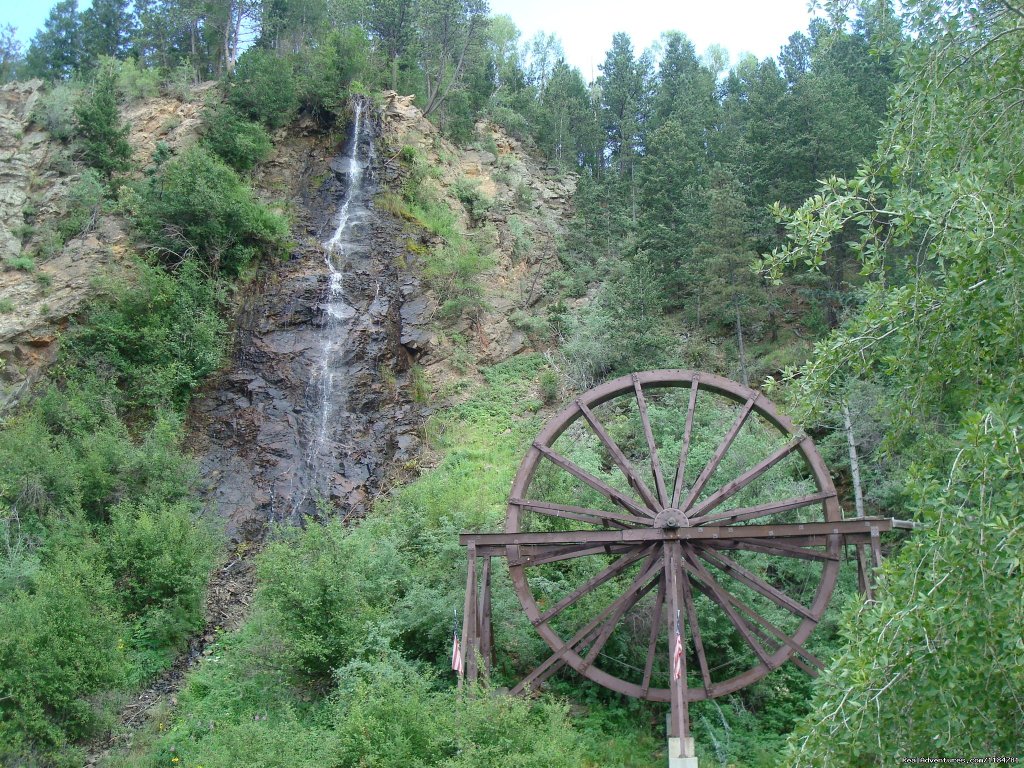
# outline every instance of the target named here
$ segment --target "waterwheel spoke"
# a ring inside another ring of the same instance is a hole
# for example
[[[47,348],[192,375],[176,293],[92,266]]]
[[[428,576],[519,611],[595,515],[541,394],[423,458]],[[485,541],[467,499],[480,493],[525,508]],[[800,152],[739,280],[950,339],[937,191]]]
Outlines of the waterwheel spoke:
[[[615,503],[623,507],[634,514],[640,516],[653,517],[652,513],[619,491],[608,485],[567,458],[545,445],[535,441],[534,446],[551,462],[583,482]]]
[[[645,597],[654,587],[657,582],[652,580],[647,582],[644,587],[639,590],[631,597],[616,608],[605,621],[604,625],[588,650],[587,655],[584,659],[584,667],[589,666],[594,662],[623,616]],[[649,557],[642,570],[646,571],[658,556],[657,549]]]
[[[585,595],[621,573],[631,565],[645,556],[649,555],[656,545],[652,545],[626,554],[600,571],[575,590],[562,598],[553,606],[541,614],[533,623],[535,625],[546,622],[576,602]]]
[[[533,548],[529,545],[520,545],[521,554],[517,560],[510,560],[510,565],[527,566],[538,566],[562,561],[603,554],[616,554],[632,551],[638,545],[632,544],[598,544],[581,543],[556,547],[552,546],[542,546]]]
[[[776,604],[800,617],[816,621],[814,614],[807,608],[740,564],[720,552],[716,553],[707,550],[703,552],[703,558],[723,572],[731,576]]]
[[[654,608],[648,645],[648,649],[641,686],[645,697],[649,689],[658,639],[660,633],[663,607],[665,602],[665,593],[666,585],[664,573],[659,577],[659,585]]]
[[[702,582],[709,589],[704,593],[723,610],[733,625],[748,644],[762,663],[771,668],[770,657],[754,636],[743,620],[737,613],[731,602],[731,596],[714,578],[700,562],[688,546],[684,552],[684,566]]]
[[[695,374],[691,381],[691,387],[685,422],[683,440],[680,451],[672,497],[671,508],[678,508],[683,486],[692,435],[692,431],[699,381],[699,375]]]
[[[586,421],[609,453],[614,462],[625,476],[629,484],[640,496],[650,509],[660,511],[662,507],[638,474],[633,466],[601,422],[586,404],[581,400],[577,400],[576,404]]]
[[[710,511],[760,477],[798,448],[803,438],[795,438],[775,451],[771,455],[726,484],[705,500],[688,514],[692,524],[696,524]]]
[[[820,669],[825,667],[820,659],[763,616],[758,613],[737,597],[726,591],[725,595],[730,603],[751,619],[757,624],[752,624],[748,621],[744,621],[745,625],[753,632],[762,638],[766,637],[765,633],[759,630],[758,624],[764,626],[770,634],[808,661],[812,665]],[[699,582],[695,582],[695,587],[710,599],[714,599],[707,588]]]
[[[709,694],[712,683],[708,665],[702,641],[695,604],[690,583],[690,577],[688,573],[682,573],[682,585],[683,597],[687,611],[687,620],[694,643],[694,647],[701,673],[702,680],[705,692]]]
[[[703,514],[697,518],[691,519],[691,525],[707,525],[711,523],[719,524],[724,523],[733,524],[750,520],[769,515],[805,507],[828,500],[836,496],[835,492],[821,492],[772,502],[749,507],[737,508],[713,514]]]
[[[523,509],[529,509],[540,513],[549,516],[580,521],[608,527],[613,523],[618,523],[636,525],[649,525],[651,519],[647,517],[643,518],[623,513],[616,513],[584,507],[529,499],[510,498],[508,503],[518,506]]]
[[[711,459],[704,468],[687,495],[686,499],[680,507],[686,513],[702,492],[740,431],[753,408],[760,393],[755,393],[746,402],[717,448]]]
[[[652,578],[660,572],[662,558],[656,551],[648,567],[644,569],[635,577],[626,591],[604,609],[568,641],[561,646],[546,660],[518,684],[512,691],[513,696],[521,693],[547,671],[551,665],[564,660],[566,656],[601,627],[611,614],[652,582]]]
[[[772,539],[743,539],[728,541],[705,541],[704,545],[718,550],[723,549],[733,549],[778,556],[815,561],[839,561],[838,554],[798,546]]]
[[[632,375],[634,391],[640,415],[645,437],[650,453],[651,469],[655,482],[659,500],[662,507],[667,506],[669,502],[662,469],[648,413],[646,398],[637,375]]]

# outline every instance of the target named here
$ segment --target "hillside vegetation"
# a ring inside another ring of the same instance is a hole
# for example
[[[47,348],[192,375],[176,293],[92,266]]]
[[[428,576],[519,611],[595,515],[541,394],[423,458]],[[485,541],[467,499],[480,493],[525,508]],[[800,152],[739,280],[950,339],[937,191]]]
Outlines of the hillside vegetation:
[[[694,704],[691,717],[702,765],[883,766],[908,758],[1022,754],[1024,672],[1022,284],[1024,9],[1011,0],[830,3],[772,59],[729,61],[718,47],[699,55],[683,34],[667,31],[657,49],[636,53],[627,35],[615,35],[594,83],[566,64],[555,34],[523,42],[510,18],[490,15],[486,0],[286,0],[267,4],[95,1],[87,11],[61,0],[23,57],[11,35],[0,36],[2,77],[47,79],[34,121],[68,151],[75,180],[59,223],[23,210],[22,246],[4,268],[29,274],[104,213],[123,219],[136,253],[125,280],[104,283],[63,336],[59,360],[46,380],[0,426],[0,627],[0,762],[13,765],[81,765],[88,750],[106,766],[651,766],[664,763],[664,707],[621,698],[569,674],[559,674],[536,702],[499,694],[549,654],[508,589],[494,592],[498,661],[489,690],[456,690],[449,663],[453,607],[461,606],[465,579],[458,531],[498,529],[517,463],[556,403],[614,375],[660,366],[710,370],[766,389],[815,436],[845,495],[853,495],[841,413],[850,413],[868,511],[920,522],[908,540],[893,541],[871,604],[856,594],[851,562],[810,647],[828,666],[815,681],[791,665],[728,698]],[[413,397],[437,407],[423,428],[424,451],[364,520],[275,528],[257,558],[258,584],[245,627],[218,635],[175,695],[162,700],[111,752],[95,750],[125,700],[168,667],[202,625],[207,576],[221,554],[219,525],[200,509],[182,424],[201,381],[224,364],[235,287],[289,248],[290,221],[253,194],[251,175],[291,131],[343,135],[350,94],[409,93],[443,137],[387,147],[388,184],[376,206],[406,227],[408,264],[432,291],[435,341],[448,358],[441,373],[413,370]],[[537,263],[538,195],[495,140],[510,136],[574,190],[572,219],[541,236],[553,252],[505,323],[523,333],[506,360],[487,349],[495,247],[506,248],[508,265]],[[212,77],[220,81],[202,112],[200,138],[188,148],[155,141],[149,158],[133,157],[125,115],[138,99],[179,94]],[[485,176],[453,178],[452,146],[472,151]],[[710,626],[704,644],[729,651],[729,628]],[[573,458],[601,473],[603,459],[578,444]]]

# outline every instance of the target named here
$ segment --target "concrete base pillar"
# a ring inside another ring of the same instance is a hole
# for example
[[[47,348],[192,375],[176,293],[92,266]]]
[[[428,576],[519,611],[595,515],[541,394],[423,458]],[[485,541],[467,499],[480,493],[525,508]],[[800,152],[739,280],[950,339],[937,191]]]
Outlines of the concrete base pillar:
[[[684,739],[676,737],[669,737],[668,742],[668,746],[669,768],[698,768],[698,761],[695,755],[695,749],[693,737],[688,737]]]

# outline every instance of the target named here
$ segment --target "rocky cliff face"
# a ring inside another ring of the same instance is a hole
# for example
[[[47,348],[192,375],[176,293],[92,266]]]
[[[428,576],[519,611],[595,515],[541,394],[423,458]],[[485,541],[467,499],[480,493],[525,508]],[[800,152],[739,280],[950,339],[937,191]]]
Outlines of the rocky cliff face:
[[[384,94],[382,141],[392,157],[405,146],[412,146],[424,153],[433,167],[440,170],[440,178],[431,181],[436,192],[460,218],[463,229],[470,231],[478,245],[495,255],[493,267],[478,281],[483,290],[483,312],[445,328],[436,319],[437,301],[428,293],[403,308],[402,342],[425,368],[435,390],[449,381],[473,373],[452,362],[467,351],[475,364],[484,365],[502,361],[517,353],[545,347],[545,341],[530,335],[530,320],[541,316],[546,299],[543,280],[558,268],[557,245],[571,211],[577,176],[547,165],[519,142],[488,121],[477,123],[475,149],[460,149],[443,137],[414,104],[414,97],[388,92]],[[481,221],[473,222],[454,190],[467,181],[494,203]],[[393,184],[401,181],[396,163],[386,169]],[[416,275],[416,256],[412,253],[409,274]]]
[[[64,215],[66,194],[79,178],[80,170],[72,161],[70,148],[51,137],[33,121],[33,111],[43,93],[42,80],[8,84],[0,88],[0,414],[18,400],[43,374],[56,355],[58,334],[92,293],[97,276],[116,272],[117,265],[131,253],[121,217],[109,214],[99,215],[93,229],[62,244],[54,239],[55,230]],[[207,83],[197,87],[188,101],[166,98],[148,100],[125,108],[124,119],[133,127],[129,138],[140,168],[148,162],[157,141],[164,141],[173,149],[181,149],[196,140],[205,96],[216,84]]]

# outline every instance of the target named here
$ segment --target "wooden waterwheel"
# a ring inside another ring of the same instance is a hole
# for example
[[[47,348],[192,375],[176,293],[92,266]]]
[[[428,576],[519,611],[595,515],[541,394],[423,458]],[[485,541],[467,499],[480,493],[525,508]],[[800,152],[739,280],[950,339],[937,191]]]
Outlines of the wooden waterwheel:
[[[659,370],[621,377],[583,393],[546,424],[524,457],[511,489],[504,533],[463,533],[469,561],[463,637],[467,676],[473,679],[492,664],[491,557],[507,557],[509,575],[525,614],[552,652],[512,692],[534,691],[565,665],[611,691],[671,705],[670,737],[682,737],[679,755],[690,754],[687,703],[735,692],[789,662],[814,675],[822,663],[805,644],[824,613],[836,583],[843,544],[870,545],[878,563],[880,533],[892,529],[893,520],[874,518],[844,520],[830,474],[811,438],[801,432],[763,394],[717,375],[683,370]]]

